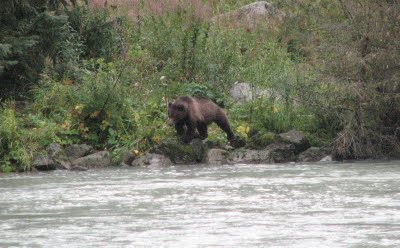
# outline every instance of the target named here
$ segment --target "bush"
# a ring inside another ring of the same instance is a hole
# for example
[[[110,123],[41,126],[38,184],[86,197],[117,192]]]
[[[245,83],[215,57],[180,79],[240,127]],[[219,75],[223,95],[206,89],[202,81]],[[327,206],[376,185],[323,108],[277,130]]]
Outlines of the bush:
[[[0,164],[2,171],[25,171],[30,170],[33,158],[44,151],[49,144],[55,142],[62,143],[63,137],[62,129],[55,122],[40,115],[16,112],[16,106],[15,102],[9,102],[0,107],[0,155],[1,159]]]
[[[86,7],[77,7],[68,12],[68,20],[71,26],[78,34],[83,44],[83,54],[85,58],[102,58],[108,61],[117,58],[125,53],[126,42],[123,27],[126,20],[124,17],[119,16],[113,17],[108,9],[104,9],[104,8],[92,10]]]

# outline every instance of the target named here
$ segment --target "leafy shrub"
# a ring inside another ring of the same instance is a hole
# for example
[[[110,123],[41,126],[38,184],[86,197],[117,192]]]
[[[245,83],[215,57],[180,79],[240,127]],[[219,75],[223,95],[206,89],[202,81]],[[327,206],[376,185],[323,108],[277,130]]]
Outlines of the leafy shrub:
[[[128,84],[121,81],[121,74],[123,74],[124,67],[120,67],[111,62],[107,63],[100,59],[85,62],[81,71],[81,81],[62,83],[46,78],[42,83],[35,91],[35,102],[34,106],[36,110],[53,119],[57,120],[60,125],[68,126],[69,130],[78,130],[80,135],[82,135],[86,141],[97,145],[107,140],[107,135],[114,135],[113,129],[119,129],[123,126],[126,119],[132,112],[131,101],[130,101]]]
[[[311,132],[316,132],[317,130],[318,121],[312,113],[300,107],[288,106],[278,102],[274,102],[270,99],[266,99],[264,98],[241,104],[234,107],[231,112],[231,115],[236,122],[250,127],[252,133],[256,133],[260,131],[266,133],[270,132],[277,133],[285,132],[291,129],[296,129]]]
[[[124,37],[123,28],[125,18],[120,16],[116,17],[112,17],[108,9],[101,8],[97,8],[93,11],[86,7],[78,7],[67,13],[70,19],[68,19],[71,26],[78,34],[84,45],[84,56],[87,58],[97,58],[101,57],[107,61],[117,57],[125,52],[124,49],[126,41]]]
[[[40,115],[26,114],[17,112],[15,106],[15,102],[11,102],[4,104],[0,110],[0,144],[1,170],[6,172],[12,170],[24,171],[29,170],[34,157],[45,150],[46,147],[51,143],[55,142],[62,143],[62,129],[55,122]]]

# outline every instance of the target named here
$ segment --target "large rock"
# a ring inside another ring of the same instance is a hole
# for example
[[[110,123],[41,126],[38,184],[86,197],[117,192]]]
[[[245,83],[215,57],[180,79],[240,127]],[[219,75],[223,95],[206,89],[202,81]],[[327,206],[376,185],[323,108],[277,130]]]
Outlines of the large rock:
[[[71,145],[66,148],[65,149],[65,155],[72,161],[85,156],[88,155],[94,151],[93,147],[89,145],[83,144],[75,144]]]
[[[130,166],[132,163],[137,157],[133,152],[130,151],[128,152],[124,155],[123,155],[121,163],[121,166]]]
[[[230,28],[234,28],[243,27],[249,30],[255,29],[262,24],[275,23],[282,20],[283,14],[282,12],[273,7],[271,3],[264,1],[259,1],[243,6],[236,10],[223,14],[213,17],[212,20],[213,23],[217,23],[223,26]]]
[[[270,161],[276,163],[280,163],[291,162],[296,160],[295,150],[296,150],[294,145],[292,144],[281,142],[277,142],[269,145],[265,148],[265,151],[268,151],[270,159]]]
[[[329,156],[326,156],[319,161],[320,162],[332,162],[333,160],[332,156],[331,155],[327,155]]]
[[[72,166],[74,167],[93,168],[100,168],[110,166],[112,163],[109,152],[107,151],[102,151],[87,156],[76,159],[72,162]]]
[[[272,97],[276,98],[275,94],[269,89],[259,87],[246,82],[235,82],[230,90],[230,95],[237,103],[241,103],[251,101],[251,100],[263,97]]]
[[[58,170],[59,169],[70,169],[71,167],[71,163],[69,159],[66,155],[60,144],[55,143],[51,143],[47,148],[47,152],[49,156],[54,162]]]
[[[279,140],[279,135],[278,137],[275,133],[269,132],[258,132],[256,133],[251,135],[248,140],[246,144],[247,147],[253,149],[263,149],[270,144]]]
[[[145,155],[134,160],[131,164],[131,166],[140,167],[147,167],[156,168],[164,166],[169,166],[173,164],[171,160],[167,157],[163,155],[151,153],[149,153]]]
[[[189,144],[183,144],[175,139],[171,139],[165,141],[161,144],[150,151],[150,153],[161,154],[159,155],[164,155],[170,159],[174,164],[188,164],[197,163],[202,161],[205,155],[208,148],[207,144],[202,142],[200,139],[195,139]]]
[[[230,90],[230,94],[233,99],[237,102],[245,102],[249,101],[253,99],[253,92],[252,85],[248,83],[240,83],[236,82]]]
[[[238,149],[231,152],[230,153],[228,157],[228,162],[233,164],[240,163],[269,163],[272,161],[270,156],[270,152],[266,150],[256,150],[242,149]]]
[[[228,164],[228,162],[229,152],[226,150],[214,148],[215,149],[212,149],[208,150],[204,160],[205,163],[211,165],[217,165]]]
[[[297,161],[302,162],[316,162],[320,161],[328,156],[329,156],[330,152],[326,149],[321,148],[317,147],[310,147],[310,148],[303,152],[298,155],[298,157]]]
[[[287,143],[292,144],[295,146],[295,153],[297,154],[304,151],[310,147],[309,141],[307,140],[302,132],[295,130],[291,130],[288,132],[279,134],[279,135],[282,140],[283,141]]]
[[[56,169],[56,165],[52,159],[46,156],[38,156],[40,157],[36,157],[33,162],[32,167],[38,171],[43,171],[54,170]]]
[[[61,153],[63,153],[63,150],[60,144],[56,143],[51,143],[47,148],[47,152],[50,157],[52,157],[56,156]]]

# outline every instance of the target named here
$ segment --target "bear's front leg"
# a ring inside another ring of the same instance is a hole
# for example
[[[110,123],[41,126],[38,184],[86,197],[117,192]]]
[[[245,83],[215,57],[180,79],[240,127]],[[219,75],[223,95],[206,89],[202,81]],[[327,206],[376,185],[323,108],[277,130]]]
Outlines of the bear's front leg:
[[[183,142],[186,143],[190,143],[195,137],[195,128],[194,124],[190,123],[187,123],[186,126],[186,132],[184,136],[183,137]]]
[[[185,135],[185,128],[184,123],[176,123],[175,126],[175,130],[176,128],[177,135],[179,139],[183,140]]]

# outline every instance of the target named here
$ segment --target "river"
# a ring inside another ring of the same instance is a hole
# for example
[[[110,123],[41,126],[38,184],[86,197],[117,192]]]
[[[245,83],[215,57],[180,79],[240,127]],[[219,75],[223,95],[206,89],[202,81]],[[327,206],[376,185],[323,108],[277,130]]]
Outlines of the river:
[[[135,168],[115,168],[79,172],[57,171],[46,173],[14,174],[0,175],[0,247],[186,247],[389,247],[400,247],[400,161],[350,163],[201,166],[176,166],[157,169]]]

